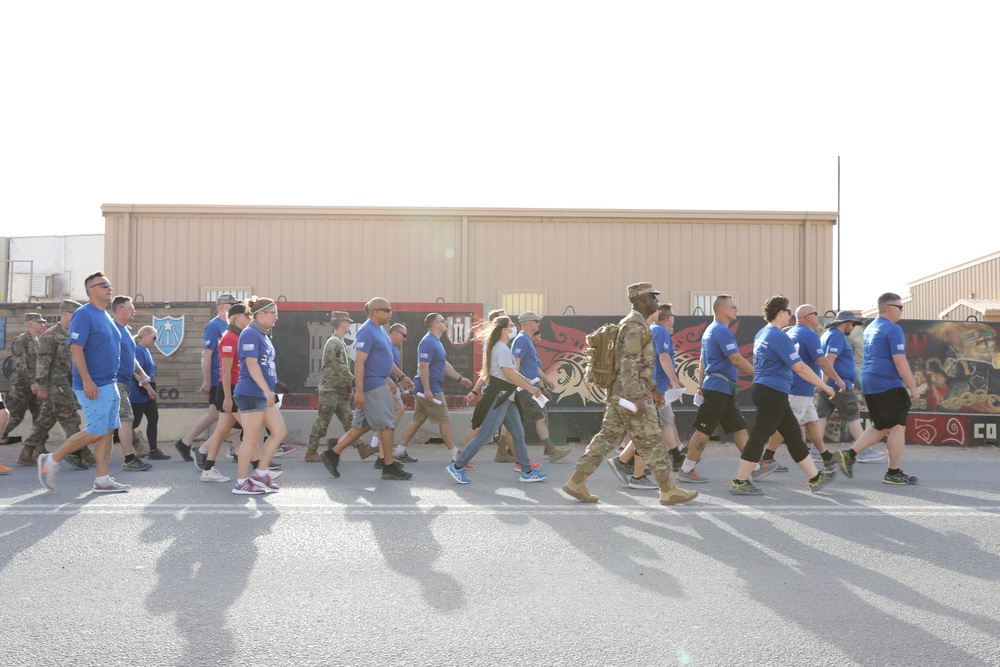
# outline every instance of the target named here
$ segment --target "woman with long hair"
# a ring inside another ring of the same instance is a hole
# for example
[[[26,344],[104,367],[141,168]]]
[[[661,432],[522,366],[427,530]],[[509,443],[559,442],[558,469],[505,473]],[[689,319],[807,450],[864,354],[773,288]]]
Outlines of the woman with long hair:
[[[548,475],[534,469],[530,462],[518,405],[520,400],[532,400],[541,394],[541,390],[516,371],[512,353],[509,347],[509,341],[517,331],[508,316],[500,316],[493,320],[491,326],[476,335],[483,346],[482,381],[489,381],[481,400],[486,402],[489,407],[477,435],[470,440],[455,461],[446,469],[457,482],[464,484],[472,483],[466,472],[466,467],[484,443],[490,440],[502,423],[513,436],[515,454],[521,469],[520,482],[535,482],[544,480]],[[518,394],[517,388],[523,388],[529,395]]]
[[[251,297],[246,304],[252,321],[240,334],[238,341],[240,368],[239,379],[235,388],[234,401],[239,410],[244,433],[238,456],[238,479],[232,493],[242,495],[255,495],[281,490],[273,481],[276,475],[269,470],[270,461],[286,434],[286,427],[276,403],[275,387],[277,383],[274,348],[270,340],[271,332],[278,319],[278,310],[274,299]],[[249,471],[254,446],[258,443],[265,426],[270,432],[262,447],[256,470]]]
[[[158,448],[158,403],[155,392],[156,388],[155,379],[156,364],[148,350],[157,341],[157,332],[153,326],[145,325],[139,329],[134,338],[136,344],[135,358],[149,379],[149,385],[154,391],[149,393],[145,387],[139,385],[139,381],[134,375],[130,378],[128,399],[131,404],[133,415],[132,429],[133,434],[145,416],[147,422],[146,431],[149,452],[148,460],[168,460],[172,457],[164,453]]]

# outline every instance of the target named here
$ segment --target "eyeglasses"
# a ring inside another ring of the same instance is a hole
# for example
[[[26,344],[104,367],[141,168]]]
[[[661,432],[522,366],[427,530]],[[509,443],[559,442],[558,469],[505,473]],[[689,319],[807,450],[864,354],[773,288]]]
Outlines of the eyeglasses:
[[[898,308],[902,313],[903,310],[903,306],[899,304],[886,304],[887,307],[894,307]]]
[[[809,317],[816,315],[818,315],[818,311],[814,311],[811,313],[807,314],[803,316],[803,319]]]
[[[96,287],[103,288],[109,288],[112,286],[109,282],[105,281],[103,282],[90,285],[91,286],[87,289]]]
[[[400,333],[400,334],[404,339],[404,341],[407,337],[407,334],[405,333]]]
[[[373,308],[370,310],[375,311],[382,311],[388,313],[392,313],[392,309],[390,308]]]

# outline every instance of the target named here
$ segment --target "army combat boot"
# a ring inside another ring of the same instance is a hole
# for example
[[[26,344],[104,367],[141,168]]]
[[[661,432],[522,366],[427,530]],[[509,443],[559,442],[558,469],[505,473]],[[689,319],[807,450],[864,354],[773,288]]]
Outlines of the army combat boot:
[[[310,444],[307,449],[305,455],[304,460],[307,462],[323,462],[318,452],[318,445],[314,445]]]
[[[655,471],[655,477],[660,490],[660,497],[659,501],[661,505],[674,505],[689,502],[698,496],[698,491],[688,491],[677,487],[673,484],[669,468]]]
[[[597,503],[599,499],[588,491],[585,485],[586,480],[591,474],[577,469],[571,478],[563,488],[565,492],[584,503]]]
[[[36,460],[34,456],[34,447],[30,446],[24,446],[16,462],[19,466],[36,466]]]
[[[96,460],[93,453],[90,448],[90,444],[80,451],[81,458],[83,463],[90,465],[96,465]]]
[[[566,446],[560,447],[552,443],[550,439],[546,438],[544,442],[544,454],[552,463],[563,458],[572,452],[572,446]]]

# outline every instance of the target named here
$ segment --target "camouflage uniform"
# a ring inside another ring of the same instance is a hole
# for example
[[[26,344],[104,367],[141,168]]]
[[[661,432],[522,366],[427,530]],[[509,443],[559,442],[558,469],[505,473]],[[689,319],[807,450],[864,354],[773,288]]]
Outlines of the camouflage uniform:
[[[351,426],[351,408],[349,400],[354,384],[354,378],[350,365],[346,343],[335,334],[329,338],[324,347],[321,376],[318,388],[319,404],[316,421],[312,429],[308,445],[309,450],[317,450],[321,439],[326,435],[332,416],[336,414],[346,432]]]
[[[67,438],[80,431],[81,421],[78,412],[79,406],[72,390],[72,362],[68,331],[58,323],[44,333],[39,340],[39,348],[35,380],[40,388],[48,392],[48,399],[42,402],[41,414],[35,422],[31,433],[24,444],[38,448],[43,446],[52,427],[58,422],[66,432]]]
[[[638,311],[633,309],[620,323],[618,354],[618,374],[608,393],[607,403],[600,431],[595,435],[575,467],[589,476],[599,467],[608,454],[630,434],[637,452],[655,474],[669,475],[671,469],[663,443],[652,393],[656,386],[653,374],[656,357],[649,325]],[[624,398],[646,408],[641,417],[618,405],[618,398]]]
[[[5,403],[11,415],[2,436],[4,440],[23,420],[26,411],[30,411],[34,422],[39,418],[40,404],[31,387],[35,380],[38,351],[38,341],[28,330],[13,339],[12,354],[14,371],[11,381],[11,388],[5,397]]]

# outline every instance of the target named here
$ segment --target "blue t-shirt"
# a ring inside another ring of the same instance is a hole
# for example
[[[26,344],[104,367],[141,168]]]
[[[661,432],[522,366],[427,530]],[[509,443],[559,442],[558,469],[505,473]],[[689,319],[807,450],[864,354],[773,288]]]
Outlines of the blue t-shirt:
[[[442,393],[442,384],[445,374],[446,351],[439,338],[428,332],[421,340],[418,345],[418,369],[414,379],[414,391],[427,395],[425,391],[425,386],[420,376],[419,363],[429,363],[429,374],[430,394]]]
[[[357,331],[354,348],[356,352],[363,352],[368,355],[364,364],[364,370],[363,391],[369,391],[387,384],[386,378],[391,374],[394,361],[393,349],[395,349],[385,330],[369,319]]]
[[[845,383],[848,388],[852,387],[857,374],[855,362],[854,352],[845,335],[841,330],[834,327],[827,330],[821,338],[823,349],[825,355],[833,354],[838,355],[834,361],[834,370]],[[827,384],[836,389],[836,383],[831,379],[827,379]]]
[[[234,390],[234,394],[264,398],[263,392],[250,375],[247,366],[247,358],[254,358],[258,360],[258,365],[269,388],[273,392],[277,381],[275,361],[275,350],[268,336],[251,324],[241,332],[238,344],[238,353],[240,361],[240,369],[239,380]]]
[[[521,359],[520,363],[519,372],[529,380],[538,378],[541,362],[530,336],[521,331],[514,337],[511,345],[513,357]],[[526,393],[526,390],[520,389],[518,391]]]
[[[802,359],[788,335],[778,327],[768,324],[756,334],[754,342],[754,366],[755,372],[754,383],[763,385],[784,393],[789,393],[792,380],[791,366]]]
[[[881,316],[874,319],[863,331],[863,345],[864,357],[861,370],[862,391],[866,394],[877,394],[896,388],[906,388],[894,364],[893,356],[897,354],[905,354],[905,336],[900,326]]]
[[[102,387],[115,382],[118,370],[121,348],[120,333],[114,321],[107,312],[88,303],[75,311],[71,320],[69,332],[70,344],[82,345],[89,376],[96,386]],[[73,369],[73,389],[83,390],[83,381],[74,362]]]
[[[218,350],[218,345],[219,341],[226,331],[228,327],[228,323],[218,317],[213,317],[205,327],[204,332],[204,340],[203,349],[210,349],[212,353],[211,360],[211,386],[217,386],[220,382],[220,360]]]
[[[127,385],[131,382],[135,372],[136,344],[129,332],[127,327],[114,322],[121,336],[119,365],[116,376],[116,380]]]
[[[675,352],[670,333],[665,327],[659,324],[653,324],[650,328],[652,333],[654,349],[656,356],[656,360],[654,364],[654,378],[659,392],[664,393],[669,389],[670,379],[659,360],[659,355],[666,352],[669,356],[670,362],[672,369],[676,370],[675,356]]]
[[[802,361],[820,377],[821,369],[816,360],[824,355],[819,336],[811,327],[799,324],[793,327],[787,334],[792,341]],[[798,396],[812,396],[814,392],[814,386],[797,374],[793,374],[790,394]]]
[[[394,365],[402,371],[402,365],[401,354],[399,348],[392,344],[392,350]],[[392,382],[398,386],[399,384],[395,377],[390,374],[390,378]]]
[[[148,349],[140,345],[136,345],[135,350],[135,357],[138,362],[151,381],[155,380],[155,373],[156,365],[152,358]],[[151,400],[147,392],[145,387],[140,387],[137,379],[133,376],[129,384],[129,402],[138,404],[147,402]]]
[[[732,330],[726,325],[714,319],[708,326],[702,336],[702,357],[704,365],[704,376],[703,389],[717,391],[733,395],[729,382],[721,378],[710,375],[710,373],[720,373],[726,377],[735,384],[738,377],[738,370],[728,357],[731,353],[739,353],[739,348]]]

